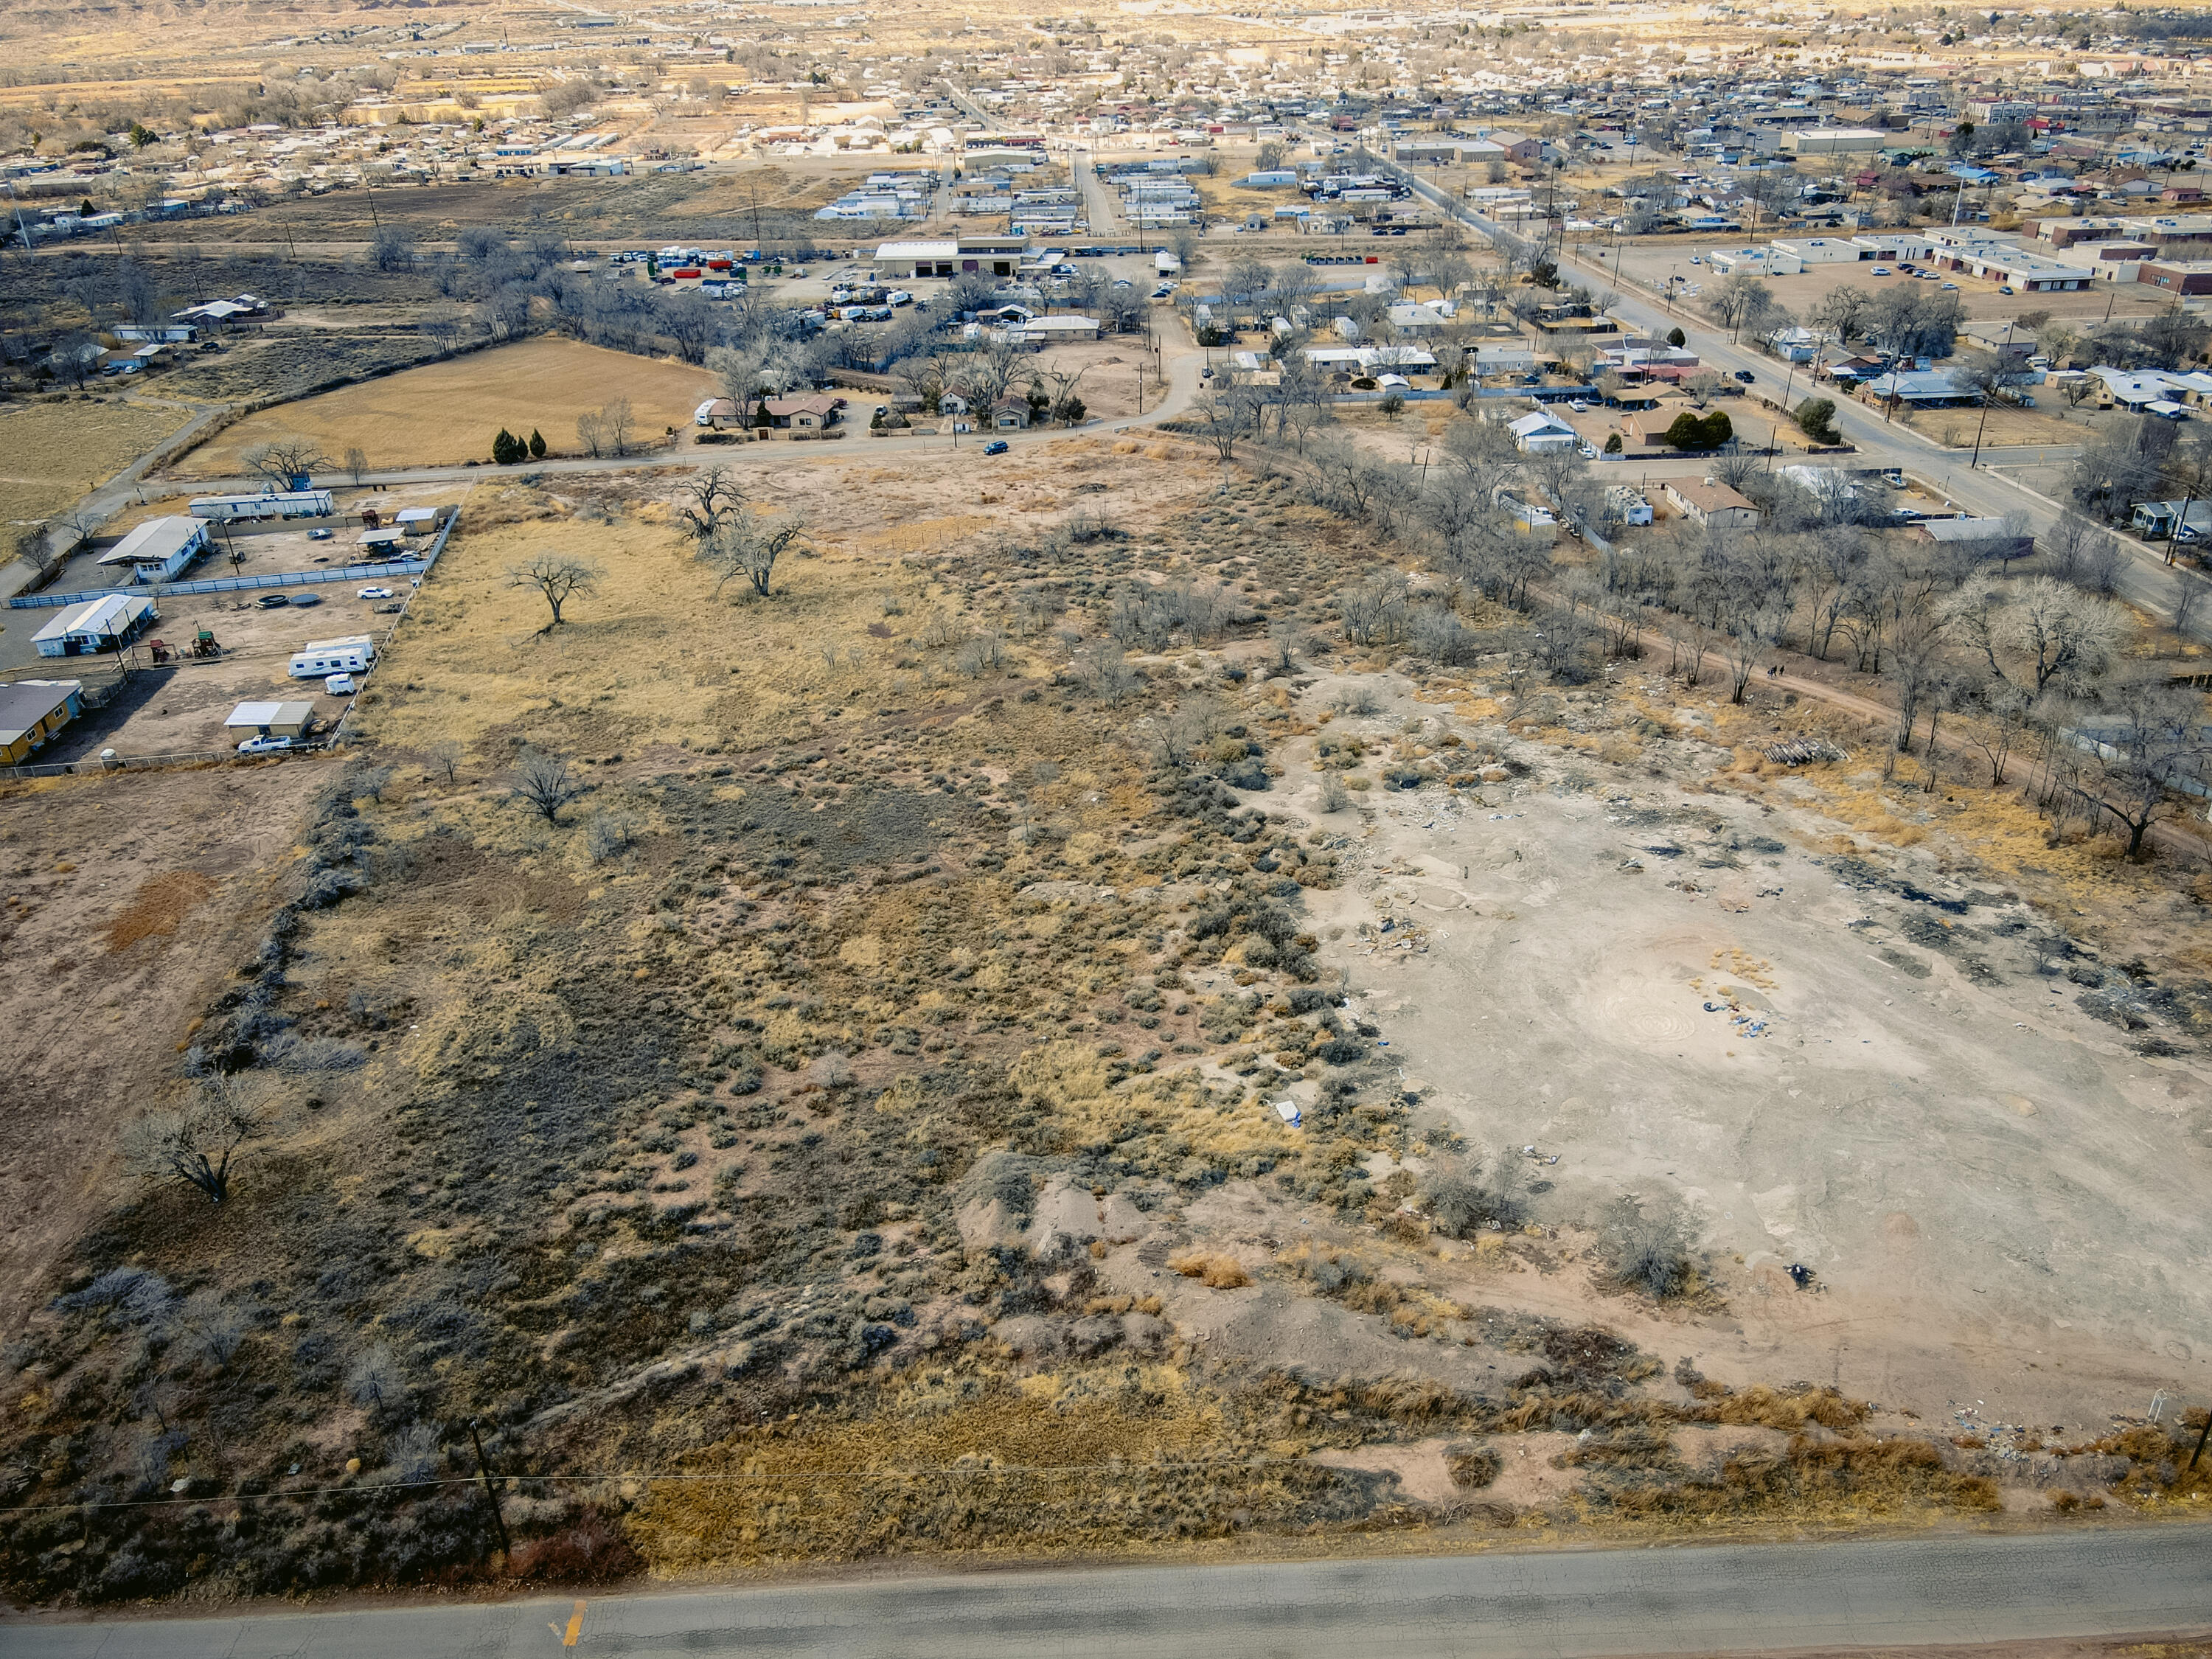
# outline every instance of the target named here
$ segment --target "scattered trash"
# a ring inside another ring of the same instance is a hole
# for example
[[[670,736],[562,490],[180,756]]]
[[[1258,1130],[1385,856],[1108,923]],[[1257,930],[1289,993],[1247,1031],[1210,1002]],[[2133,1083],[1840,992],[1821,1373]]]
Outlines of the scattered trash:
[[[1796,1288],[1802,1290],[1808,1288],[1814,1279],[1814,1271],[1802,1265],[1793,1263],[1786,1270]]]
[[[1302,1115],[1300,1109],[1293,1100],[1285,1099],[1274,1103],[1274,1111],[1287,1126],[1293,1127],[1302,1127]]]

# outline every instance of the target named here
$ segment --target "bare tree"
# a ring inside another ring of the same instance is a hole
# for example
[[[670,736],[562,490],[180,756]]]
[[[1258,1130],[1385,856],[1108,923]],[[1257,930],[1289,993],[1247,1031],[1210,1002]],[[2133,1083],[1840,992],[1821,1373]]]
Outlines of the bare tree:
[[[557,823],[562,808],[584,793],[582,783],[572,775],[567,757],[526,748],[518,759],[514,775],[513,797],[542,815],[549,823]]]
[[[463,326],[463,314],[452,307],[441,306],[426,313],[418,325],[421,332],[430,340],[441,356],[449,355],[460,337]]]
[[[237,1077],[219,1077],[198,1083],[185,1105],[149,1114],[130,1125],[124,1135],[124,1155],[131,1173],[151,1181],[182,1180],[200,1191],[214,1205],[226,1201],[235,1167],[250,1146],[271,1133],[274,1114],[266,1087]]]
[[[620,397],[604,406],[599,412],[605,438],[617,457],[627,456],[635,439],[635,418],[630,399]]]
[[[806,520],[798,514],[763,517],[737,511],[725,514],[712,535],[699,541],[696,556],[716,573],[715,593],[734,577],[743,576],[757,597],[769,597],[774,568],[782,553],[804,538],[807,532]]]
[[[2207,595],[2212,592],[2212,584],[2185,572],[2178,572],[2172,615],[2172,626],[2180,641],[2186,641],[2203,610]]]
[[[746,498],[738,477],[727,465],[719,464],[693,474],[677,487],[678,519],[695,544],[702,548],[713,540],[727,516],[741,508]]]
[[[1996,673],[2035,697],[2054,689],[2079,690],[2104,672],[2114,659],[2122,635],[2122,619],[2115,605],[2049,577],[2035,577],[2018,583],[1999,584],[1985,572],[1970,580],[1944,607],[1953,631]]]
[[[285,489],[289,489],[295,477],[310,477],[316,469],[329,465],[329,458],[314,440],[299,434],[288,434],[246,450],[240,459],[249,470]]]
[[[600,414],[595,411],[586,411],[577,417],[576,427],[579,438],[589,456],[596,458],[604,454],[607,441],[604,422]]]
[[[442,776],[449,786],[456,781],[458,767],[465,752],[458,740],[444,739],[434,742],[427,747],[424,752],[428,769]]]
[[[368,458],[363,449],[356,446],[347,449],[343,461],[343,465],[356,487],[360,486],[370,467]]]
[[[2152,825],[2166,811],[2179,783],[2197,780],[2212,748],[2203,738],[2202,695],[2154,677],[2127,679],[2108,689],[2100,707],[2075,720],[2078,745],[2087,751],[2088,762],[2075,773],[2071,788],[2090,805],[2111,816],[2127,834],[2127,855],[2138,857]]]
[[[526,562],[507,568],[507,586],[536,588],[549,605],[551,617],[544,632],[548,632],[562,623],[564,605],[575,595],[593,593],[605,574],[601,568],[587,561],[571,556],[545,552]]]

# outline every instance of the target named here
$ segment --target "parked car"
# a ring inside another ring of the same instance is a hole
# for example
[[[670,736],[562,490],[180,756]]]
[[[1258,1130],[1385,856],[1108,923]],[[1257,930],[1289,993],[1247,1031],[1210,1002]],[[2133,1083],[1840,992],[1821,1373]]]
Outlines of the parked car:
[[[2014,288],[2008,284],[2000,284],[1998,291],[2001,295],[2009,296],[2014,295],[2015,292]]]
[[[1957,283],[1946,282],[1941,284],[1940,291],[1957,291],[1958,287]]]
[[[386,599],[393,597],[393,590],[388,586],[368,586],[357,590],[357,598],[363,599]]]
[[[327,527],[320,527],[309,531],[309,539],[315,541],[329,540],[332,538],[333,531]]]
[[[1577,442],[1577,450],[1583,459],[1595,460],[1598,459],[1599,452],[1595,445],[1585,439]]]
[[[1875,276],[1885,276],[1893,274],[1890,268],[1878,264],[1872,267],[1869,275]]]
[[[1010,446],[1005,440],[995,440],[985,444],[982,453],[988,456],[1000,455],[1008,452]]]
[[[1756,383],[1756,374],[1751,370],[1738,370],[1734,373],[1733,377],[1738,382],[1747,385]]]
[[[324,688],[326,693],[334,696],[349,696],[356,690],[356,682],[350,673],[339,672],[329,675],[325,678]]]
[[[259,596],[257,601],[259,607],[265,610],[271,610],[287,607],[290,602],[289,597],[282,593],[268,593]]]
[[[319,605],[323,602],[322,596],[313,592],[301,592],[291,596],[289,602],[291,606],[298,608],[309,608]]]
[[[1157,299],[1171,297],[1176,290],[1174,283],[1164,282],[1157,285],[1152,293],[1152,297]]]
[[[237,752],[241,755],[261,755],[287,751],[295,747],[295,739],[283,736],[269,736],[247,738],[238,744]]]

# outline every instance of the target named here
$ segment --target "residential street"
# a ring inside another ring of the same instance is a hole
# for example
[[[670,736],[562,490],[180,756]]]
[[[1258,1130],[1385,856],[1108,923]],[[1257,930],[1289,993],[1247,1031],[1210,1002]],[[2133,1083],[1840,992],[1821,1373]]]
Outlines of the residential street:
[[[283,1605],[191,1618],[0,1620],[0,1648],[16,1659],[477,1659],[513,1655],[748,1656],[748,1659],[1368,1659],[1461,1656],[1522,1659],[1927,1644],[2212,1630],[2212,1528],[2142,1525],[2000,1537],[1954,1534],[1838,1544],[1574,1551],[1190,1568],[1144,1567],[873,1577],[863,1582],[302,1612]]]
[[[1845,464],[1863,467],[1900,467],[1943,494],[1962,509],[1978,515],[2001,517],[2015,510],[2027,514],[2035,534],[2044,534],[2060,515],[2062,505],[1988,469],[2011,461],[2024,463],[2050,453],[2045,447],[2014,452],[1985,448],[1981,466],[1970,465],[1971,452],[1949,451],[1908,428],[1884,421],[1877,411],[1849,398],[1837,398],[1835,424],[1857,451]],[[1595,262],[1585,262],[1567,252],[1561,262],[1596,287],[1613,290],[1619,297],[1610,310],[1623,320],[1655,335],[1680,326],[1702,362],[1726,374],[1748,369],[1764,387],[1788,369],[1750,346],[1729,343],[1724,332],[1682,304],[1669,312],[1662,301]],[[2115,538],[2129,555],[2117,586],[2119,597],[2161,616],[2171,616],[2177,578],[2165,562],[2123,537]],[[1423,198],[1458,217],[1485,235],[1510,234],[1421,178],[1397,168]],[[2212,639],[2212,619],[2194,625],[2192,636]]]

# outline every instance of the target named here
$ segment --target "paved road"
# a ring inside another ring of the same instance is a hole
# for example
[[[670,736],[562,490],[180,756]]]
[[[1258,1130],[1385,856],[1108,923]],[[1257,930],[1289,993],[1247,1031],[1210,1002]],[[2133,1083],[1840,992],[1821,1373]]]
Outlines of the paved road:
[[[580,1655],[921,1659],[1363,1659],[1463,1656],[1511,1659],[2075,1638],[2212,1629],[2212,1528],[2146,1528],[2013,1537],[1925,1537],[1864,1543],[1517,1553],[1470,1557],[1188,1568],[1153,1567],[880,1578],[858,1583],[619,1595],[583,1602],[573,1648]],[[403,1607],[312,1614],[282,1609],[189,1619],[0,1622],[0,1650],[15,1659],[434,1659],[556,1654],[580,1607],[570,1597],[501,1603]]]

